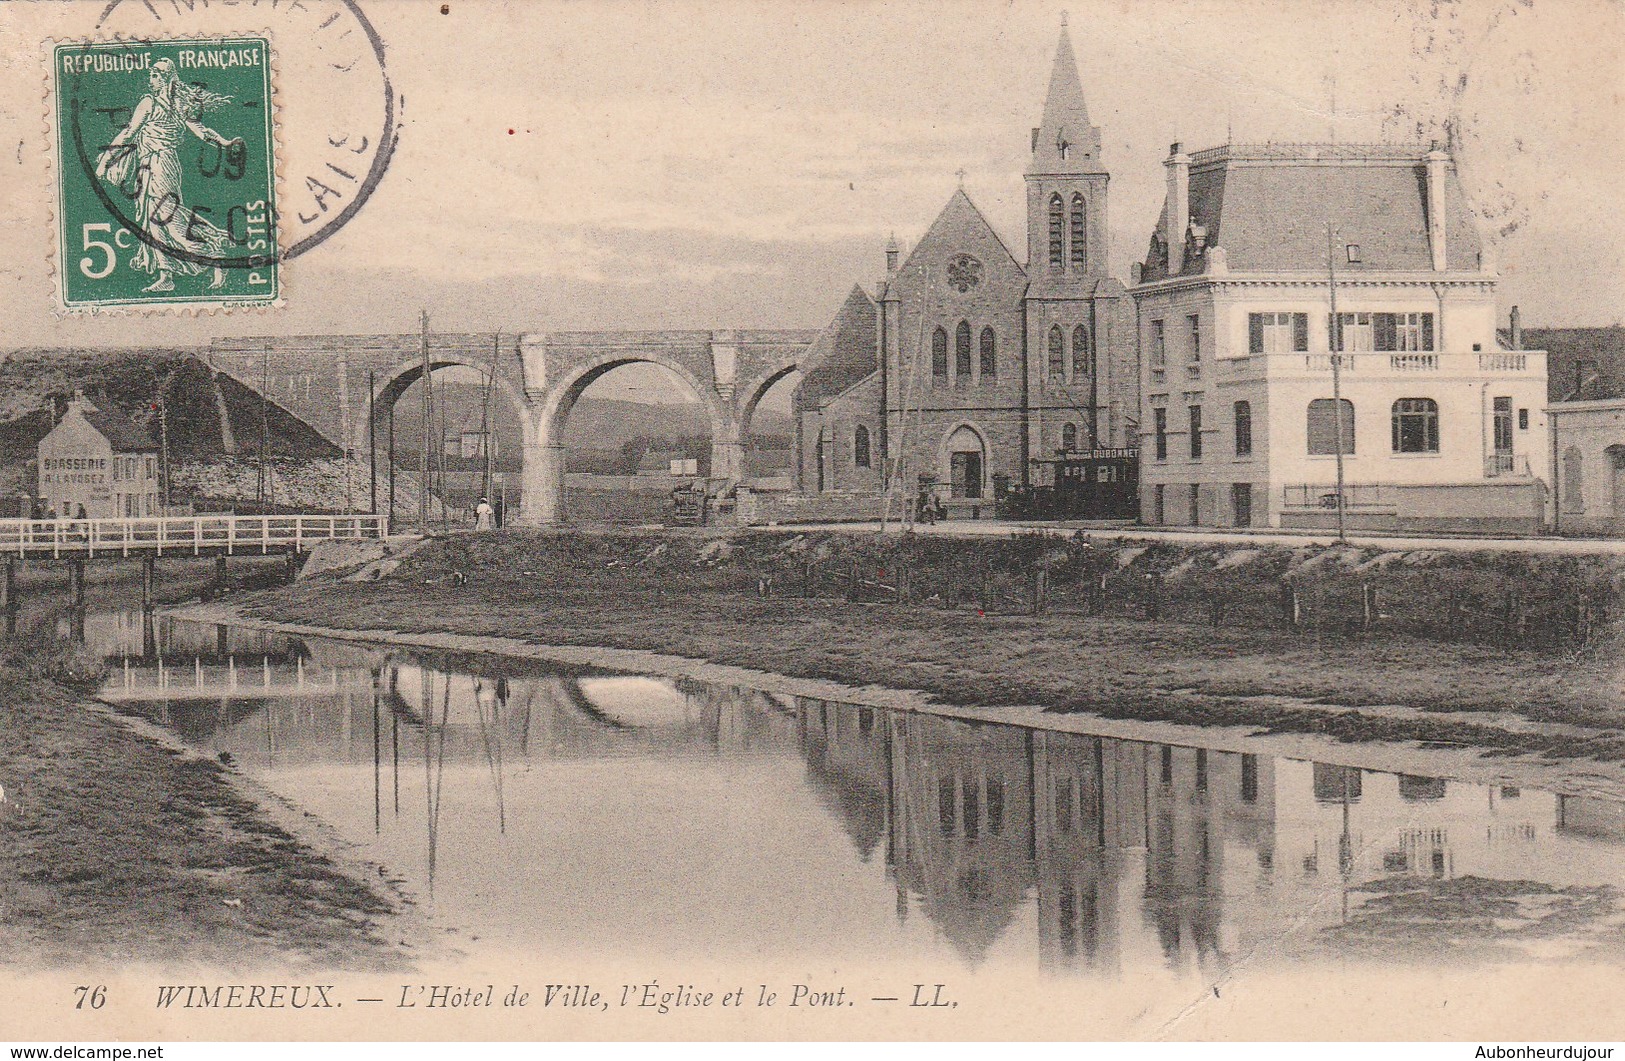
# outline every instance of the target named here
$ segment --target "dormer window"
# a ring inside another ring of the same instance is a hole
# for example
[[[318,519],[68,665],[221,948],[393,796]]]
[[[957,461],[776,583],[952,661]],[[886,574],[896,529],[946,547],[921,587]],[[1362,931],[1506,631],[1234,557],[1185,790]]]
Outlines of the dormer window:
[[[1346,259],[1349,264],[1362,264],[1362,253],[1360,244],[1346,244]]]

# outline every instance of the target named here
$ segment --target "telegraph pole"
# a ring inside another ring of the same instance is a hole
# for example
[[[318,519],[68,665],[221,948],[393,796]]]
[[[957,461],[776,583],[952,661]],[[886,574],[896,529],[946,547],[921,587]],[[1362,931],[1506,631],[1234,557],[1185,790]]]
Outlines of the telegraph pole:
[[[431,372],[429,348],[427,311],[423,310],[421,314],[421,342],[422,428],[420,442],[420,478],[419,525],[426,534],[429,526],[429,503],[430,479],[429,446],[431,422]]]
[[[500,331],[494,337],[491,363],[485,389],[481,431],[482,445],[484,452],[484,467],[481,495],[488,501],[492,490],[493,462],[494,455],[492,442],[491,405],[494,381],[500,350]]]
[[[370,513],[376,515],[378,511],[378,493],[376,420],[375,371],[370,369],[368,375],[369,383],[368,431],[369,449],[370,499]]]
[[[1327,226],[1328,265],[1331,323],[1328,340],[1333,389],[1335,434],[1336,502],[1337,540],[1346,544],[1344,446],[1344,435],[1342,419],[1342,401],[1340,384],[1341,350],[1341,323],[1338,316],[1335,262],[1335,232],[1329,220]]]
[[[269,342],[262,346],[262,382],[260,390],[261,432],[258,466],[257,500],[263,514],[266,505],[267,487],[269,481],[266,461],[270,435],[268,419],[269,353]]]

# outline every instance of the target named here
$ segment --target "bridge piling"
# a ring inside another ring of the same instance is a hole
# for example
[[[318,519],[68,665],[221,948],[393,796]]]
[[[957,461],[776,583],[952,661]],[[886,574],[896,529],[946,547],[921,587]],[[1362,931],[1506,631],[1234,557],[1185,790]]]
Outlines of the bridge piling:
[[[0,609],[8,609],[14,604],[15,586],[15,562],[8,558],[4,563],[3,572],[0,572]]]
[[[216,591],[224,590],[228,583],[227,559],[226,555],[217,555],[215,559],[215,568],[213,585]]]
[[[76,559],[70,561],[69,566],[70,598],[73,609],[83,609],[85,602],[85,565],[83,560]]]
[[[155,580],[155,557],[151,555],[142,556],[141,597],[141,609],[144,614],[149,613],[153,610],[154,604],[153,600]]]

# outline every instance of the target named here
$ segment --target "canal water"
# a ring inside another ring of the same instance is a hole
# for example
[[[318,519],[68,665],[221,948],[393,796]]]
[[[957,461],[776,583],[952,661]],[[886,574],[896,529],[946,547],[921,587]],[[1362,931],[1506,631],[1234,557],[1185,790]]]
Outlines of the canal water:
[[[358,646],[107,610],[83,619],[85,643],[111,667],[102,698],[157,722],[323,821],[402,881],[435,928],[455,930],[455,945],[476,958],[483,949],[652,959],[797,960],[814,969],[891,959],[969,977],[1008,969],[1026,976],[1208,982],[1241,962],[1513,963],[1620,956],[1625,927],[1625,806],[1607,801],[1284,758],[1263,749],[1253,754],[961,721],[685,680]]]

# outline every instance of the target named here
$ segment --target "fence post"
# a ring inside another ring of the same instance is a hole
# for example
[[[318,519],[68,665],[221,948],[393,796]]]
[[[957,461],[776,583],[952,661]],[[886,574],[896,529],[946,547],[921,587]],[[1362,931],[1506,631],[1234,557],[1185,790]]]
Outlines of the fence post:
[[[813,595],[813,588],[816,571],[816,564],[808,562],[803,565],[802,595],[804,599],[811,599]]]
[[[1362,630],[1369,631],[1375,627],[1378,617],[1378,602],[1377,589],[1374,583],[1367,581],[1362,584]]]
[[[1210,592],[1209,603],[1209,613],[1210,623],[1213,628],[1219,628],[1223,625],[1225,613],[1225,598],[1222,590],[1215,589]]]
[[[1047,581],[1047,563],[1041,559],[1034,568],[1033,579],[1032,604],[1032,615],[1037,616],[1043,615],[1046,607]]]
[[[1281,580],[1279,596],[1281,615],[1283,623],[1290,627],[1295,628],[1301,625],[1302,615],[1301,600],[1298,588],[1291,580]]]
[[[1152,621],[1160,620],[1162,613],[1162,602],[1163,579],[1159,573],[1153,572],[1145,576],[1147,583],[1146,617]]]
[[[983,613],[988,612],[988,603],[990,564],[985,560],[978,564],[979,583],[978,588],[978,610]]]

